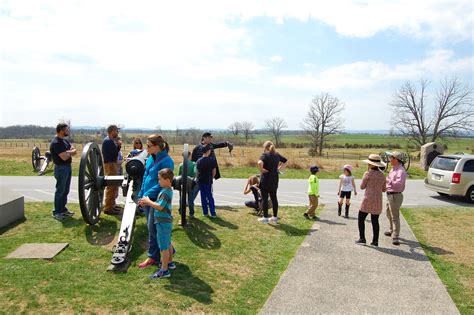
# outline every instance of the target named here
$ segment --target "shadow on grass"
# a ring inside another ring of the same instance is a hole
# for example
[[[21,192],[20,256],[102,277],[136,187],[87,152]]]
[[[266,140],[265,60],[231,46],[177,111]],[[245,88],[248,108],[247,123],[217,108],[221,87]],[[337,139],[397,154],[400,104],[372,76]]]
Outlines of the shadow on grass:
[[[424,250],[437,255],[451,255],[455,253],[444,249],[443,248],[430,246],[423,243],[416,242],[411,240],[408,240],[401,238],[400,239],[401,244],[405,244],[409,246],[412,249],[417,249],[421,246]]]
[[[221,247],[221,243],[215,234],[210,231],[216,229],[201,220],[194,218],[188,222],[188,226],[184,229],[188,237],[193,243],[201,248],[206,249],[217,249]]]
[[[238,229],[238,226],[230,222],[225,220],[220,217],[215,217],[217,218],[210,218],[210,220],[214,223],[218,224],[220,226],[228,228],[234,230]]]
[[[69,218],[66,218],[62,221],[61,222],[64,228],[73,228],[82,225],[86,224],[82,218],[82,217],[77,218],[71,217],[67,217]]]
[[[270,226],[276,229],[284,232],[289,236],[305,236],[309,234],[310,232],[314,232],[318,230],[316,229],[300,229],[290,225],[284,223],[280,223],[278,224],[267,224]]]
[[[178,263],[176,263],[178,272],[173,273],[173,276],[169,278],[171,284],[163,286],[166,290],[190,297],[203,304],[212,304],[212,298],[211,296],[214,291],[211,286],[198,277],[193,274],[187,265]]]
[[[1,228],[0,229],[0,235],[4,234],[6,232],[11,229],[12,229],[21,224],[27,221],[26,217],[22,217],[22,218],[16,221],[9,224],[8,225]]]
[[[234,207],[230,206],[216,206],[216,210],[218,211],[221,210],[234,212],[238,212],[239,210]]]
[[[100,218],[102,219],[96,224],[92,226],[91,225],[87,225],[84,232],[87,240],[89,244],[96,245],[101,245],[99,246],[110,244],[114,240],[117,229],[117,224],[116,220],[109,220],[104,218]]]

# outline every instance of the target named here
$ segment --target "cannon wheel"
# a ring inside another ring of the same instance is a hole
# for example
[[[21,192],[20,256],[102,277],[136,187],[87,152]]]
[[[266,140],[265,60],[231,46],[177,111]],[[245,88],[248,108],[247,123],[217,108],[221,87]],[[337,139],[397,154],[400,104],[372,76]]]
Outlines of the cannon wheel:
[[[104,175],[104,168],[101,153],[97,144],[92,142],[90,142],[84,146],[80,162],[78,178],[78,192],[80,207],[83,219],[87,224],[92,225],[98,222],[103,202],[104,192],[105,187],[103,183]]]
[[[186,226],[187,222],[186,221],[186,215],[187,193],[187,183],[188,175],[187,177],[188,169],[188,144],[186,143],[184,144],[183,157],[183,162],[182,179],[181,184],[182,184],[180,196],[180,203],[181,222],[182,226]]]
[[[36,145],[32,150],[32,163],[33,169],[35,172],[39,172],[41,168],[41,159],[40,150]]]

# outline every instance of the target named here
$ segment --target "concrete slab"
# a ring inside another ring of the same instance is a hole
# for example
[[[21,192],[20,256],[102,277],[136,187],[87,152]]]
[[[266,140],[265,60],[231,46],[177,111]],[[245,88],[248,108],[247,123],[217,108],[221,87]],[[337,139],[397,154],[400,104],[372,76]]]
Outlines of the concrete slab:
[[[358,239],[357,212],[353,210],[349,219],[337,216],[337,209],[329,208],[322,213],[320,220],[315,222],[312,233],[305,240],[262,309],[260,314],[313,314],[320,313],[343,314],[460,314],[405,220],[401,221],[401,232],[402,242],[401,246],[392,245],[389,237],[384,236],[383,232],[387,230],[388,222],[384,212],[379,219],[381,227],[379,247],[355,245],[354,241]],[[372,236],[371,220],[366,220],[366,238],[370,244]]]
[[[6,258],[35,259],[52,259],[70,244],[66,243],[28,243],[22,245],[10,254],[6,256]]]
[[[24,197],[16,192],[12,191],[11,189],[4,185],[0,185],[0,228],[8,225],[24,218]]]

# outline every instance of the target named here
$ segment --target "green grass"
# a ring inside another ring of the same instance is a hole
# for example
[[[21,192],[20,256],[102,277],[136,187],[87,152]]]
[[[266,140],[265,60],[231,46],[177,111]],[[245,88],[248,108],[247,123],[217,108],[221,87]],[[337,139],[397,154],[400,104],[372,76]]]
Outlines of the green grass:
[[[34,176],[39,175],[33,169],[31,162],[22,160],[16,160],[0,159],[0,176]],[[54,167],[53,163],[50,163],[46,171],[42,176],[54,176],[53,171]],[[72,173],[74,177],[78,175],[79,164],[77,162],[72,164]]]
[[[153,269],[139,270],[136,264],[146,258],[146,228],[144,218],[137,218],[132,255],[133,263],[126,275],[106,272],[111,256],[110,249],[120,223],[118,218],[103,216],[99,225],[91,227],[84,224],[80,217],[77,205],[70,205],[70,209],[76,212],[76,216],[62,223],[54,220],[50,215],[51,203],[26,203],[26,221],[12,227],[0,229],[0,290],[2,313],[116,313],[120,312],[135,313],[175,313],[179,312],[198,313],[258,313],[309,230],[313,223],[300,216],[304,209],[281,207],[281,224],[276,226],[258,224],[255,217],[247,209],[235,208],[218,208],[219,219],[208,219],[198,215],[191,226],[185,230],[175,225],[173,231],[173,240],[178,252],[175,258],[177,269],[169,279],[151,281],[147,278]],[[68,242],[70,246],[51,261],[43,260],[5,259],[6,255],[22,244],[34,242]]]
[[[0,176],[34,176],[38,174],[32,170],[31,163],[23,161],[6,160],[0,159]],[[220,166],[220,170],[222,178],[247,178],[252,175],[255,175],[259,170],[255,167],[236,167],[238,166],[230,167]],[[283,175],[280,176],[281,179],[306,179],[309,175],[308,170],[302,169],[286,168]],[[341,173],[340,169],[329,168],[327,169],[322,169],[318,176],[321,179],[337,179]],[[422,179],[426,176],[426,172],[419,168],[412,166],[409,170],[409,179]],[[366,165],[361,163],[361,166],[354,168],[353,174],[356,178],[360,179],[366,170]],[[73,176],[78,176],[78,162],[72,164],[72,172]],[[53,176],[53,165],[49,165],[47,172],[42,176]],[[177,172],[178,163],[177,162],[175,171]]]
[[[474,222],[474,207],[461,207],[438,208],[424,208],[402,209],[403,214],[424,250],[461,314],[474,314],[474,228],[472,222]]]

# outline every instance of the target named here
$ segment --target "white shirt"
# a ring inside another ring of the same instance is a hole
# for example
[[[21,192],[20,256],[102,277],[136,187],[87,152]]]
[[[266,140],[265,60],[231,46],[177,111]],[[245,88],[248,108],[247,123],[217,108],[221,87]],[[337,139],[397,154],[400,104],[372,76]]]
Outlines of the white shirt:
[[[342,184],[341,191],[352,191],[353,189],[352,181],[354,177],[352,176],[347,176],[343,174],[338,177],[342,180]]]

